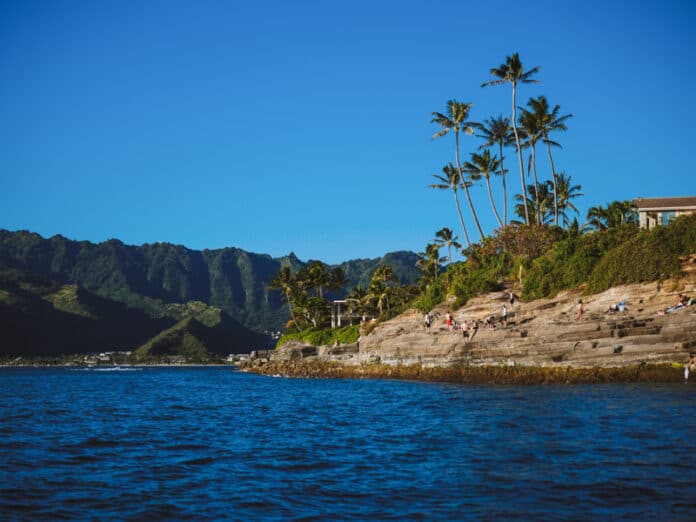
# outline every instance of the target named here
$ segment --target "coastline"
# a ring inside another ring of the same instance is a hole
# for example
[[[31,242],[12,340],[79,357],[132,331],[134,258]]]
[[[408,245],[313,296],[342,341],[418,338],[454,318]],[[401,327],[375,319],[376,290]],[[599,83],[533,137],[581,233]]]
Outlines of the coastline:
[[[386,379],[483,385],[532,385],[555,384],[607,384],[652,383],[678,383],[684,381],[683,369],[676,364],[649,364],[645,363],[629,366],[605,367],[584,367],[558,366],[552,367],[530,366],[472,366],[458,365],[443,367],[424,367],[418,364],[406,365],[392,365],[376,363],[357,365],[345,365],[338,362],[310,361],[293,362],[279,361],[270,361],[257,365],[248,365],[240,367],[240,371],[273,377],[314,378]]]

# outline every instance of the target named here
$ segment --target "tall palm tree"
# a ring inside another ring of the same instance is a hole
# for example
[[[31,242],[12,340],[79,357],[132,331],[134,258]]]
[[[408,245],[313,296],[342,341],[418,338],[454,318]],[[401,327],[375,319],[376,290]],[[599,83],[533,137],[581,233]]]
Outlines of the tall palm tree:
[[[558,143],[549,139],[549,133],[557,131],[563,131],[568,130],[565,121],[573,115],[570,114],[559,116],[560,106],[556,105],[551,109],[545,96],[542,95],[535,99],[531,97],[528,103],[537,120],[537,124],[546,145],[550,164],[554,189],[554,194],[560,194],[556,186],[558,180],[551,152],[551,146],[560,147]],[[558,226],[559,206],[558,199],[554,199],[554,224]]]
[[[462,179],[461,172],[450,163],[442,169],[444,176],[433,174],[433,176],[441,183],[437,183],[429,185],[430,188],[449,189],[453,191],[456,206],[465,239],[468,247],[472,245],[471,244],[465,223],[462,214],[458,197],[458,188]]]
[[[562,217],[563,226],[568,227],[571,223],[567,212],[569,209],[577,214],[578,210],[571,201],[584,195],[580,192],[582,189],[581,185],[573,185],[571,181],[571,176],[562,171],[556,174],[556,182],[554,188],[554,211],[555,213],[554,224],[558,224],[558,216]]]
[[[436,237],[435,242],[441,245],[446,245],[448,249],[448,262],[451,263],[452,261],[451,251],[452,247],[456,248],[461,249],[462,245],[457,242],[457,237],[449,227],[444,227],[436,232]]]
[[[486,148],[482,154],[471,153],[471,161],[467,162],[463,165],[463,170],[468,173],[471,179],[477,179],[484,178],[486,181],[489,198],[494,214],[499,226],[502,227],[503,225],[495,205],[492,193],[490,179],[491,175],[496,173],[500,164],[500,160],[495,156],[491,157],[490,150]]]
[[[553,190],[552,183],[548,180],[541,183],[536,187],[530,183],[526,188],[526,193],[527,206],[532,214],[539,217],[538,224],[549,224],[553,218]],[[519,202],[515,208],[515,213],[521,218],[525,217],[524,213],[523,196],[520,194],[515,194],[515,200]]]
[[[277,289],[282,291],[289,308],[290,313],[294,324],[301,332],[301,327],[296,318],[293,307],[293,298],[297,291],[297,282],[291,271],[289,266],[283,266],[275,277],[269,282],[269,287],[273,289]]]
[[[516,104],[516,90],[518,84],[535,83],[539,81],[530,78],[539,71],[539,67],[537,66],[525,72],[518,53],[514,53],[507,57],[505,63],[496,68],[492,68],[490,72],[496,79],[482,84],[482,87],[493,85],[501,85],[506,83],[510,83],[512,87],[512,115],[511,120],[515,137],[515,141],[518,155],[521,186],[521,191],[525,194],[525,185],[523,161],[520,143],[520,138],[517,127]],[[525,223],[529,225],[529,215],[527,201],[525,197],[524,201],[525,215]]]
[[[507,202],[506,173],[503,162],[504,158],[503,151],[503,147],[509,146],[515,143],[515,139],[512,127],[509,118],[500,115],[496,118],[492,118],[484,120],[483,124],[477,123],[475,127],[480,133],[475,136],[484,139],[484,143],[478,149],[484,149],[498,143],[500,154],[500,173],[502,182],[503,194],[503,224],[507,225],[508,220],[507,215]]]
[[[465,103],[450,99],[447,103],[447,115],[437,112],[432,112],[433,118],[430,123],[437,123],[443,128],[432,136],[434,140],[445,135],[450,131],[454,131],[455,139],[455,158],[457,170],[463,182],[462,171],[459,153],[459,136],[460,132],[464,132],[468,134],[473,134],[474,130],[472,122],[468,122],[469,113],[472,103]],[[462,183],[475,223],[483,240],[484,234],[480,224],[466,183]]]
[[[535,205],[537,210],[536,219],[536,224],[541,224],[541,219],[538,213],[539,209],[539,195],[538,191],[539,185],[536,166],[536,144],[542,139],[542,135],[536,115],[532,112],[522,108],[519,119],[519,123],[524,132],[526,137],[524,142],[522,142],[522,148],[530,148],[530,155],[527,169],[527,173],[533,172],[534,176],[534,191]]]

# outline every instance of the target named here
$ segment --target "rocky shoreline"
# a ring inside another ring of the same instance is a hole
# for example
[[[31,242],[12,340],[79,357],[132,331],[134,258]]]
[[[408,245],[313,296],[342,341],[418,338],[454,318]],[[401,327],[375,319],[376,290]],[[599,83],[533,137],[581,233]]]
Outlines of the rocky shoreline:
[[[382,364],[366,364],[358,366],[349,366],[335,362],[288,362],[270,361],[264,364],[242,368],[245,371],[276,377],[311,378],[390,379],[467,384],[496,385],[586,384],[627,383],[675,383],[684,381],[682,368],[668,364],[644,364],[633,366],[606,368],[540,367],[525,367],[487,366],[479,367],[457,366],[425,368],[419,365],[397,366]]]
[[[476,297],[459,310],[451,310],[445,302],[431,312],[435,319],[429,331],[425,331],[422,313],[410,310],[391,320],[380,324],[354,344],[317,347],[292,343],[271,351],[257,353],[239,369],[266,375],[299,377],[386,378],[483,384],[511,384],[679,382],[684,380],[683,365],[696,350],[696,305],[663,312],[677,301],[680,293],[696,296],[696,264],[691,260],[686,264],[684,275],[680,280],[621,286],[593,296],[582,295],[582,288],[560,294],[555,298],[509,304],[506,293],[498,292]],[[457,322],[477,320],[479,327],[472,339],[448,330],[444,323],[444,316],[449,310]],[[491,315],[499,317],[503,303],[509,306],[507,326],[485,327],[485,319]],[[585,310],[581,320],[576,317],[577,302],[582,297]],[[626,303],[622,312],[613,312],[610,307],[619,302]]]

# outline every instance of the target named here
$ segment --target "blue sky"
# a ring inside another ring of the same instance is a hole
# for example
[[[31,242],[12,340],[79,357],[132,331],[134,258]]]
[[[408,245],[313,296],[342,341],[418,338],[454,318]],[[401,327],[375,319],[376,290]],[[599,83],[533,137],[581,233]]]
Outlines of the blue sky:
[[[318,258],[331,263],[404,249],[422,251],[437,229],[447,225],[461,234],[450,193],[426,188],[435,173],[454,157],[450,136],[432,142],[431,111],[443,111],[448,98],[473,103],[471,119],[479,120],[510,112],[510,87],[479,87],[511,52],[519,52],[525,66],[540,66],[539,85],[522,86],[517,105],[541,93],[572,116],[554,157],[557,169],[566,171],[586,194],[578,203],[583,222],[587,208],[616,199],[696,194],[696,176],[690,162],[695,135],[696,104],[690,95],[696,82],[695,7],[688,1],[488,1],[410,1],[98,2],[26,0],[2,3],[0,22],[0,228],[97,241],[117,237],[130,245],[166,241],[197,249],[233,246],[278,257],[293,251],[302,259]],[[484,185],[472,189],[486,231],[495,227]],[[506,151],[512,192],[519,192],[519,176],[513,149]],[[472,136],[461,141],[465,157],[481,143]],[[544,153],[538,165],[541,179],[550,176]],[[469,211],[463,209],[470,231],[475,231]]]

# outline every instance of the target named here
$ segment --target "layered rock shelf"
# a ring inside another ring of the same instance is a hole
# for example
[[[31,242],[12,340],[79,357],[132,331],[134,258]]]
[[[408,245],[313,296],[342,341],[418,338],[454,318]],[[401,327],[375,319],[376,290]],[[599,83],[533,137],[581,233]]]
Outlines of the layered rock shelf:
[[[690,263],[688,269],[680,280],[617,287],[600,294],[589,296],[582,295],[582,289],[562,293],[551,299],[509,304],[507,293],[498,292],[477,297],[458,310],[448,309],[446,302],[430,312],[434,320],[429,332],[425,330],[422,312],[412,310],[378,325],[355,344],[317,347],[289,344],[251,361],[246,369],[272,375],[389,377],[476,382],[596,382],[675,381],[683,379],[682,366],[696,350],[696,305],[661,313],[677,302],[679,293],[696,296],[696,273]],[[465,339],[460,330],[448,331],[443,317],[450,311],[457,323],[476,320],[479,327],[471,339]],[[503,327],[500,321],[503,303],[509,308],[507,326]],[[610,306],[625,301],[624,312],[609,312]],[[577,302],[583,300],[583,319],[577,319]],[[496,318],[496,325],[490,329],[484,322],[489,315]]]

